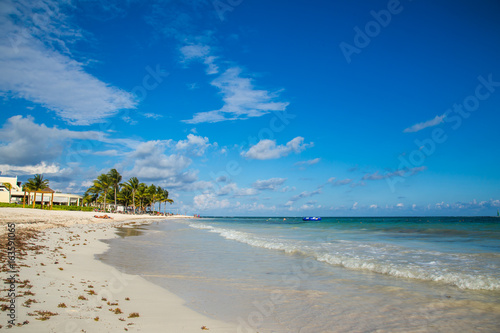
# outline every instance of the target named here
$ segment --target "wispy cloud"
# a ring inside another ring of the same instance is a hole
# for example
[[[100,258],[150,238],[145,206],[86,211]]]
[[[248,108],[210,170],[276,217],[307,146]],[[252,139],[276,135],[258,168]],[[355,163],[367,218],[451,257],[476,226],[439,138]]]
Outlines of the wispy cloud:
[[[319,188],[317,190],[313,191],[304,191],[297,195],[296,195],[289,199],[289,201],[284,205],[286,206],[290,206],[292,205],[297,201],[304,198],[310,197],[321,194],[323,189]]]
[[[418,123],[412,126],[407,128],[402,132],[407,133],[417,132],[426,128],[438,125],[442,123],[443,123],[444,119],[446,116],[446,114],[442,114],[444,115],[438,116],[430,120],[424,122]]]
[[[346,185],[352,183],[353,180],[351,179],[347,179],[339,180],[334,177],[331,178],[327,181],[333,186],[339,186]]]
[[[118,156],[122,155],[119,151],[115,149],[110,149],[112,150],[98,151],[93,152],[94,155],[103,156]]]
[[[121,119],[125,122],[131,125],[135,125],[139,122],[133,119],[129,116],[123,116]]]
[[[393,172],[389,172],[384,174],[380,174],[377,170],[375,173],[371,174],[365,174],[362,179],[363,180],[379,180],[391,178],[396,177],[400,177],[411,176],[423,171],[427,170],[427,166],[420,166],[422,167],[417,167],[409,169],[403,169],[397,170]]]
[[[214,22],[217,13],[212,2],[208,1],[169,1],[168,6],[158,4],[153,6],[154,10],[145,20],[166,37],[174,39],[180,54],[179,62],[187,66],[192,62],[200,62],[206,65],[205,73],[213,78],[210,84],[218,90],[218,95],[222,97],[223,104],[221,108],[214,110],[201,111],[193,115],[192,119],[185,119],[185,123],[195,124],[202,123],[212,123],[231,120],[242,120],[254,117],[259,117],[274,111],[284,111],[289,103],[282,101],[279,97],[279,92],[257,88],[251,74],[243,73],[242,68],[229,59],[224,59],[219,48],[217,40],[214,36],[216,29]],[[192,89],[197,88],[197,85],[187,85]]]
[[[363,181],[361,181],[357,183],[351,183],[350,187],[353,188],[357,187],[366,186],[366,183]]]
[[[303,151],[309,147],[313,146],[313,143],[304,144],[304,138],[299,136],[295,138],[290,141],[285,145],[277,145],[275,140],[264,139],[260,141],[255,145],[250,148],[247,152],[242,152],[241,155],[249,159],[256,159],[260,160],[277,159],[288,155],[293,152],[295,153],[299,153]]]
[[[143,116],[147,118],[154,119],[156,120],[162,118],[163,116],[164,115],[153,113],[144,113]]]
[[[287,192],[292,192],[296,190],[296,187],[295,186],[289,187],[291,186],[288,186],[284,187],[279,191],[284,193]]]
[[[136,108],[137,103],[130,93],[106,83],[86,72],[83,64],[72,58],[68,45],[72,41],[82,39],[79,31],[71,27],[59,1],[50,1],[43,2],[17,2],[7,1],[2,3],[2,10],[0,14],[0,90],[9,96],[16,98],[22,98],[37,103],[50,110],[69,123],[83,125],[94,123],[116,114],[119,110]]]
[[[181,62],[188,63],[195,60],[201,61],[207,66],[206,70],[206,74],[211,75],[219,73],[219,67],[215,62],[218,57],[213,55],[210,46],[206,45],[198,44],[191,44],[180,47],[181,56]]]
[[[285,178],[270,178],[272,179],[262,180],[258,180],[252,184],[252,187],[259,190],[269,190],[274,191],[278,190],[281,185],[288,179]]]
[[[315,158],[310,160],[304,161],[300,161],[294,164],[297,166],[308,166],[316,164],[320,162],[321,160],[321,158]]]
[[[216,192],[217,196],[225,196],[230,194],[234,197],[249,196],[253,196],[258,194],[259,193],[257,189],[255,188],[239,188],[237,184],[235,183],[229,183],[218,190],[217,194]]]
[[[206,122],[212,123],[230,120],[245,119],[262,116],[273,111],[284,111],[288,105],[288,102],[277,101],[278,97],[278,93],[272,93],[266,90],[256,89],[251,78],[243,77],[241,68],[237,67],[230,67],[211,82],[211,85],[217,88],[220,92],[224,104],[221,109],[196,113],[193,118],[184,122],[193,124]]]
[[[460,201],[452,203],[445,203],[444,201],[439,203],[435,203],[434,205],[428,205],[426,209],[449,210],[475,210],[480,211],[485,209],[494,210],[500,208],[500,199],[492,199],[480,201],[475,199],[469,202],[460,202]]]

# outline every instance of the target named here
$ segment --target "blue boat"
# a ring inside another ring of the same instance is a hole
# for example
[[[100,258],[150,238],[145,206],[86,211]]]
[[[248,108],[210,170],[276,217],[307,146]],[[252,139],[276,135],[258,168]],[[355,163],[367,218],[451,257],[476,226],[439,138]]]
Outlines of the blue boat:
[[[321,217],[305,217],[304,216],[303,221],[321,221]]]

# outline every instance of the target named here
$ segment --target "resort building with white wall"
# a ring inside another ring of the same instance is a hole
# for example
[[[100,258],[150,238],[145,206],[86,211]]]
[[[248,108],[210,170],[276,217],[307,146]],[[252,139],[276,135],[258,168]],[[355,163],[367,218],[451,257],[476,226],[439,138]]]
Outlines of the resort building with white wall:
[[[30,197],[30,203],[35,198],[36,203],[41,203],[43,198],[44,204],[49,204],[52,202],[57,205],[75,205],[80,206],[82,203],[83,196],[74,194],[56,192],[48,188],[42,191],[44,193],[39,192],[35,194],[34,192],[29,193],[22,190],[22,185],[17,177],[8,177],[0,176],[0,202],[5,203],[23,203],[23,198]],[[10,195],[6,185],[8,182],[11,186]]]

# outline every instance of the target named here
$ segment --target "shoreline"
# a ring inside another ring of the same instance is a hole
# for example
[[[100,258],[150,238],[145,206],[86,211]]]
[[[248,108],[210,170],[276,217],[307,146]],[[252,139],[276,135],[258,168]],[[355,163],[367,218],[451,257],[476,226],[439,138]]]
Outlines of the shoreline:
[[[179,332],[199,332],[207,329],[217,332],[237,332],[235,325],[209,318],[188,308],[184,300],[169,291],[146,280],[140,276],[122,273],[99,260],[96,256],[105,252],[109,246],[100,240],[116,238],[116,227],[135,226],[161,220],[184,218],[184,216],[135,216],[119,214],[107,214],[114,218],[105,220],[93,218],[94,212],[47,211],[16,208],[0,208],[0,220],[2,243],[5,243],[8,223],[15,223],[15,236],[25,242],[16,260],[18,274],[15,285],[15,312],[17,317],[15,330],[23,332],[95,332],[99,330],[107,332],[154,332],[158,331]],[[8,328],[8,311],[0,311],[0,330]],[[0,292],[1,304],[9,305],[8,288],[4,287]],[[2,279],[7,280],[10,275],[3,262]],[[16,212],[18,216],[12,217],[14,210],[22,210]]]

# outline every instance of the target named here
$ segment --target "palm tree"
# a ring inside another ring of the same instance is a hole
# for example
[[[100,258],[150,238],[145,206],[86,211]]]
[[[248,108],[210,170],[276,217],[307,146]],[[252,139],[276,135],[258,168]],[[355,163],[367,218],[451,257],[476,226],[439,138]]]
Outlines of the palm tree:
[[[97,177],[97,180],[94,180],[94,184],[93,186],[95,190],[94,191],[98,193],[104,193],[104,212],[106,212],[106,202],[107,194],[108,190],[112,187],[110,179],[107,174],[102,174]]]
[[[86,204],[90,204],[95,203],[97,202],[98,194],[94,187],[93,186],[89,188],[88,188],[84,195],[83,199],[83,203]]]
[[[153,184],[152,184],[148,187],[147,191],[151,204],[151,212],[155,211],[154,210],[154,206],[157,198],[158,190],[157,192],[157,187]]]
[[[11,196],[12,184],[7,182],[3,182],[5,183],[2,183],[5,188],[9,191],[9,205],[11,202]]]
[[[35,192],[34,197],[33,204],[33,208],[35,207],[36,197],[36,192],[44,189],[48,188],[49,182],[49,180],[45,179],[43,179],[43,175],[39,174],[35,174],[33,178],[28,179],[28,181],[25,185],[29,190]],[[43,192],[42,194],[42,200],[43,200]],[[43,201],[42,201],[42,205],[43,205]]]
[[[129,179],[130,180],[123,185],[130,189],[132,193],[133,209],[134,214],[135,214],[136,208],[135,201],[136,193],[139,187],[140,183],[137,177],[133,177]]]
[[[147,190],[147,188],[146,184],[142,183],[140,183],[137,189],[136,194],[137,198],[140,200],[140,204],[141,212],[143,212],[144,211],[143,206],[146,202],[148,198],[149,194]]]
[[[162,192],[161,197],[163,202],[165,202],[165,206],[164,213],[166,213],[166,204],[167,202],[171,204],[175,203],[174,202],[173,200],[168,198],[169,194],[168,190],[164,189],[162,189]]]
[[[132,200],[133,200],[133,197],[131,189],[128,187],[124,186],[120,191],[118,194],[118,200],[127,208]]]
[[[116,211],[117,203],[117,193],[119,189],[120,183],[122,179],[122,177],[116,169],[111,169],[108,173],[107,175],[109,179],[110,183],[114,190],[114,205]]]
[[[157,198],[158,203],[159,201],[159,211],[161,211],[161,205],[164,199],[163,187],[162,189],[159,185],[156,190]]]

